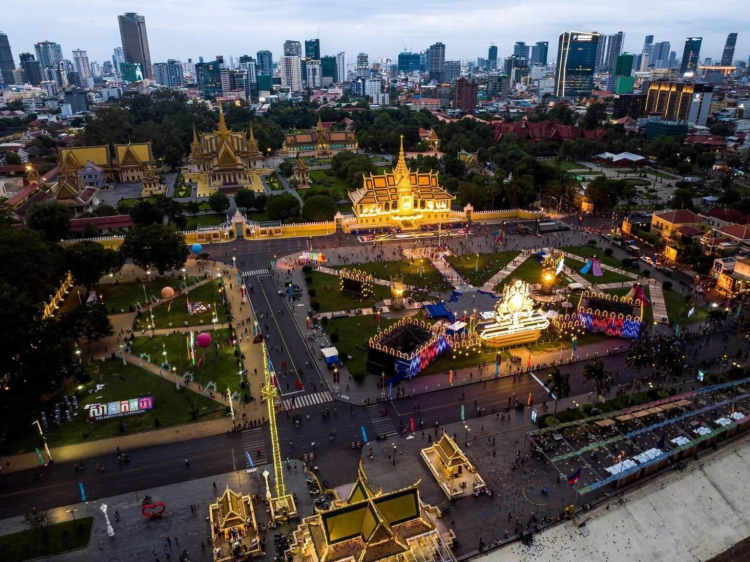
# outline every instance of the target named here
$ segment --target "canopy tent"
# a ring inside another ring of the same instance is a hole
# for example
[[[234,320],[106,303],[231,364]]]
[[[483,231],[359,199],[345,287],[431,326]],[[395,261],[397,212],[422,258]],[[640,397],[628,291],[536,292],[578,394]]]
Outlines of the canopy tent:
[[[321,353],[325,360],[327,364],[334,364],[339,362],[339,354],[338,350],[334,347],[330,347],[326,348],[322,348]]]
[[[422,306],[422,310],[427,318],[447,318],[451,323],[455,321],[455,316],[447,307],[443,302],[435,304]]]

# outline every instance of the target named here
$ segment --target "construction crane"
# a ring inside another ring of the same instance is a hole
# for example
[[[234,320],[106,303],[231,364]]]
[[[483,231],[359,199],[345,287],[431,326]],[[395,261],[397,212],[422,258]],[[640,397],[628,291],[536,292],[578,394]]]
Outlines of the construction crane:
[[[264,373],[264,385],[261,391],[261,395],[266,401],[268,411],[269,427],[271,436],[274,477],[275,497],[269,497],[269,505],[273,520],[289,519],[298,516],[293,496],[286,493],[276,418],[276,400],[278,393],[274,383],[275,374],[269,358],[265,341],[263,341],[262,346]],[[264,471],[263,475],[267,482],[268,473]]]

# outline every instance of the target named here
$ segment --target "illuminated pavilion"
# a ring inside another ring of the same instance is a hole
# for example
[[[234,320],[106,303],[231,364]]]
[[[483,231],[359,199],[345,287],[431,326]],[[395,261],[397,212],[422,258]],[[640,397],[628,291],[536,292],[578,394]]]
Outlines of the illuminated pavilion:
[[[339,502],[330,509],[305,518],[294,533],[294,540],[290,549],[294,562],[371,562],[382,560],[397,562],[414,562],[428,560],[439,562],[455,561],[455,557],[443,538],[438,525],[427,512],[433,508],[422,505],[418,488],[419,482],[406,488],[386,493],[372,491],[360,463],[358,470],[359,476],[347,499]]]
[[[514,279],[504,287],[502,299],[497,303],[495,318],[489,322],[480,323],[477,327],[483,344],[493,347],[502,347],[534,342],[541,338],[541,332],[549,327],[550,323],[546,316],[533,308],[534,303],[529,294],[529,284],[519,279]]]
[[[411,172],[406,165],[402,136],[398,161],[393,171],[377,175],[371,174],[363,178],[363,187],[348,194],[353,204],[353,211],[358,225],[384,227],[390,226],[405,229],[417,228],[424,224],[431,224],[449,221],[453,196],[439,185],[438,172]]]

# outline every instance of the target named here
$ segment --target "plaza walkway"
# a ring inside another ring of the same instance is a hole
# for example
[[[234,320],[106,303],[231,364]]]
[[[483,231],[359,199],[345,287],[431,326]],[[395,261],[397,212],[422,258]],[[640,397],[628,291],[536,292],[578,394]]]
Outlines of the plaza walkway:
[[[516,257],[501,270],[491,277],[481,288],[483,291],[494,292],[495,288],[501,281],[507,277],[529,257],[522,255]]]

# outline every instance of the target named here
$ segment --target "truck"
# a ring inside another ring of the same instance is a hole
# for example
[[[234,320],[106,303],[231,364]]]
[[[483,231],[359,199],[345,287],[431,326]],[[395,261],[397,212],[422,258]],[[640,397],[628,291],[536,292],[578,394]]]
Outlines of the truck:
[[[539,233],[555,232],[560,230],[558,223],[553,221],[549,221],[545,222],[539,222]]]

